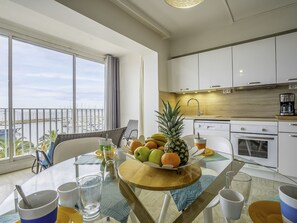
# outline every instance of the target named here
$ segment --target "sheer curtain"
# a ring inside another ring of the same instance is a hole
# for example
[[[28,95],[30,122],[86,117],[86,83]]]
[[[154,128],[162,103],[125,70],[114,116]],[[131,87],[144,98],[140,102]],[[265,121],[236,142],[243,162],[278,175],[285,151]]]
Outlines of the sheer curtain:
[[[119,68],[119,58],[114,57],[111,55],[106,55],[105,62],[105,86],[104,119],[104,130],[108,130],[120,127],[120,91]]]

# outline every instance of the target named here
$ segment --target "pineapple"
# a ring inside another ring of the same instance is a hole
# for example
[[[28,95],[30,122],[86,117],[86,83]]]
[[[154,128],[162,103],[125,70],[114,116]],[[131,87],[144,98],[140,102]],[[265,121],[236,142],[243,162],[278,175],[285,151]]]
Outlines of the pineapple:
[[[184,118],[180,115],[180,110],[179,101],[173,109],[167,100],[166,104],[162,99],[162,102],[164,106],[163,111],[161,112],[156,111],[158,115],[157,114],[158,119],[159,127],[160,132],[163,133],[166,138],[167,138],[167,142],[164,147],[164,151],[167,152],[176,152],[179,156],[181,160],[180,166],[184,165],[187,163],[189,156],[187,144],[186,145],[185,141],[180,138],[184,127],[183,122]]]

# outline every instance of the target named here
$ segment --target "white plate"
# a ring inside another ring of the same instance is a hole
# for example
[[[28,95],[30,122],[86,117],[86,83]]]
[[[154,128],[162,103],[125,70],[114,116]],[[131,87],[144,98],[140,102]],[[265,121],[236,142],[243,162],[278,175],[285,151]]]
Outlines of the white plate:
[[[192,147],[189,151],[189,159],[187,163],[188,164],[175,168],[171,165],[167,165],[159,166],[160,165],[147,161],[145,162],[141,162],[144,164],[154,168],[172,170],[176,170],[184,168],[198,162],[204,158],[204,156],[200,156],[198,155],[204,152],[204,148],[203,150],[198,150],[199,149],[196,147]],[[125,154],[126,152],[127,157],[131,158],[136,160],[132,154],[129,148],[129,147],[124,146],[122,149]],[[140,162],[142,161],[137,160],[138,161]],[[199,151],[197,153],[197,150]]]

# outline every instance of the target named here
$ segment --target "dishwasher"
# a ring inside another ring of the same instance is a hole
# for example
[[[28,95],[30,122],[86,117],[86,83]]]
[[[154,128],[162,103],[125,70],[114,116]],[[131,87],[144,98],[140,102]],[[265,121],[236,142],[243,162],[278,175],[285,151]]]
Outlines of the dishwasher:
[[[205,120],[195,120],[194,125],[194,134],[197,135],[197,133],[198,133],[203,136],[221,136],[227,138],[229,141],[230,139],[230,121],[221,121],[215,120],[217,121]]]

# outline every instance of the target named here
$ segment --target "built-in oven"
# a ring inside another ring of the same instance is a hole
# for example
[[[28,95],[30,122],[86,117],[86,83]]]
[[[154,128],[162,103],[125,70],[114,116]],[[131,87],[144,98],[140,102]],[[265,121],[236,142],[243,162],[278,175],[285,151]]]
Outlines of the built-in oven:
[[[235,155],[240,156],[253,162],[259,163],[259,164],[270,167],[277,168],[278,164],[278,145],[277,126],[277,122],[271,122],[249,121],[231,121],[231,140],[233,147]]]

